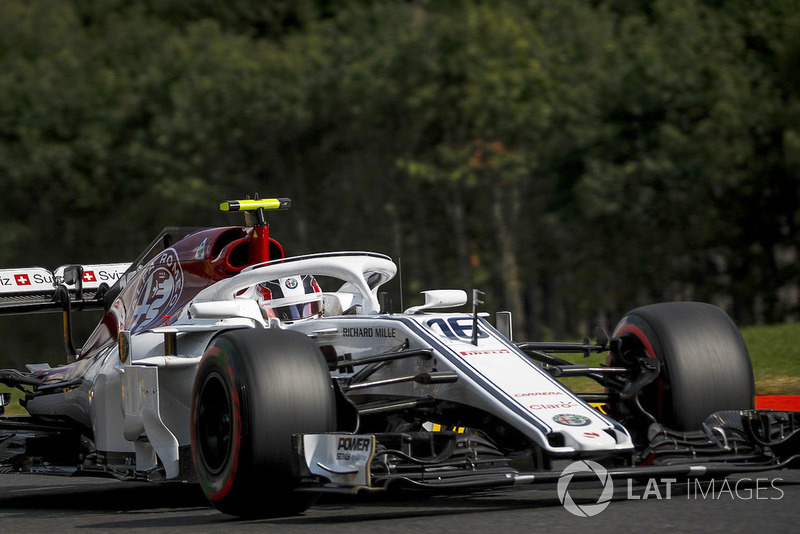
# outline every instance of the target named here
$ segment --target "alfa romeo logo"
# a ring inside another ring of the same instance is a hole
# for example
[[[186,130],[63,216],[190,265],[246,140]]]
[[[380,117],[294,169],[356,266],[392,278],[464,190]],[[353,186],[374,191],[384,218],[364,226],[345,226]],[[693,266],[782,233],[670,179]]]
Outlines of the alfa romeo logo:
[[[141,284],[137,290],[137,304],[134,314],[132,331],[139,331],[159,326],[163,323],[165,316],[170,314],[177,304],[183,290],[184,276],[177,254],[174,249],[169,248],[163,252],[146,267],[146,271],[141,275]]]
[[[560,502],[564,505],[565,509],[574,515],[581,517],[591,517],[599,514],[609,505],[613,494],[613,481],[603,466],[595,462],[588,460],[581,460],[572,463],[565,468],[560,477],[557,486],[557,492]],[[575,503],[568,490],[571,481],[574,474],[582,472],[593,472],[604,486],[601,494],[596,503],[592,504],[580,504]]]
[[[289,289],[293,289],[297,287],[298,285],[298,281],[294,278],[288,278],[285,282],[285,286]]]
[[[591,420],[587,417],[577,414],[559,414],[553,417],[553,421],[566,426],[585,426],[591,423]]]

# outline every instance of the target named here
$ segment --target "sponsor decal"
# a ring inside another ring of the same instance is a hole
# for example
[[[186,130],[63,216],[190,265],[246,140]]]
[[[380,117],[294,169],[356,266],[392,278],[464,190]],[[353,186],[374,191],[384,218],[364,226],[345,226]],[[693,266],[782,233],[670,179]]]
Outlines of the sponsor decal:
[[[148,265],[142,276],[142,284],[138,287],[136,296],[137,304],[134,314],[132,331],[139,331],[159,326],[165,321],[165,316],[169,316],[177,304],[183,291],[184,279],[184,274],[175,250],[170,248],[161,253],[157,258]]]
[[[340,437],[337,443],[337,450],[342,451],[368,451],[370,447],[370,439],[366,438]]]
[[[396,336],[396,328],[357,327],[347,327],[341,329],[342,337],[352,337],[371,338],[375,337],[382,338],[392,338]]]
[[[586,437],[592,439],[601,437],[600,436],[600,434],[596,432],[585,432],[582,434]]]
[[[464,356],[483,355],[508,354],[511,352],[507,349],[495,349],[493,350],[478,350],[460,351],[460,354]]]
[[[53,279],[52,274],[47,271],[40,269],[35,270],[31,270],[26,273],[15,273],[10,277],[0,277],[0,285],[5,286],[27,286],[50,285],[53,283]],[[33,287],[26,289],[34,289]]]
[[[106,264],[102,265],[84,265],[83,270],[82,281],[85,288],[90,289],[99,287],[103,282],[111,285],[117,281],[127,269],[130,264]],[[65,265],[54,271],[57,278],[63,278]]]
[[[534,392],[517,393],[513,395],[516,397],[520,397],[541,396],[551,396],[555,395],[556,396],[564,394],[560,391],[538,391]]]
[[[285,282],[285,286],[289,289],[295,289],[298,285],[298,281],[294,278],[288,278]]]
[[[570,400],[568,401],[563,401],[552,403],[533,404],[528,407],[532,410],[566,409],[580,406],[577,402]],[[568,423],[562,422],[557,419],[559,417],[575,417],[579,418],[583,416],[575,415],[562,415],[555,416],[554,420],[563,424],[573,426],[584,426],[589,423],[588,418],[582,418],[587,420],[585,423],[579,424]]]
[[[363,459],[364,455],[357,453],[370,451],[371,445],[371,440],[368,438],[340,437],[338,438],[337,447],[336,460],[342,460],[346,461]]]
[[[577,414],[559,414],[553,417],[553,421],[560,424],[567,426],[585,426],[590,424],[591,420],[587,417]]]
[[[205,238],[201,243],[197,249],[194,257],[196,260],[200,260],[204,259],[207,245],[207,238]]]
[[[113,271],[99,270],[97,276],[97,281],[104,281],[110,282],[115,281],[121,277],[125,270]]]

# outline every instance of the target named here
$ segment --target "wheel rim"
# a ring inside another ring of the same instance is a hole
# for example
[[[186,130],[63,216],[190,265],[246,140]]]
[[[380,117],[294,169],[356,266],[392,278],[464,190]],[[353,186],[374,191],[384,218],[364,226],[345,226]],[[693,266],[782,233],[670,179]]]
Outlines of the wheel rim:
[[[212,474],[218,474],[224,469],[228,461],[233,440],[233,417],[227,384],[221,375],[212,372],[205,380],[199,395],[198,404],[197,437],[202,460],[208,470]]]

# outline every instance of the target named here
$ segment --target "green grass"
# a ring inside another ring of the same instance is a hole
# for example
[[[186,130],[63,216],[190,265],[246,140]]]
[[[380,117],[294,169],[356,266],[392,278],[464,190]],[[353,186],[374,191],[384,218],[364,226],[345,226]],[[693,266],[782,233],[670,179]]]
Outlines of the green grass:
[[[743,328],[742,334],[751,356],[756,384],[756,393],[760,395],[771,394],[781,394],[800,395],[800,324],[788,324],[771,326]]]
[[[757,395],[778,394],[800,395],[800,324],[742,328],[742,334],[751,356],[756,384]],[[596,383],[588,379],[572,378],[562,380],[575,391],[603,391]],[[18,400],[22,395],[21,391],[0,385],[0,392],[11,391],[14,399],[11,405],[6,408],[6,414],[16,414],[27,413],[19,404]],[[605,355],[595,355],[585,359],[580,355],[568,355],[564,358],[577,363],[594,366],[605,363]]]
[[[15,388],[9,388],[4,385],[0,384],[0,392],[11,392],[12,396],[12,400],[11,404],[5,407],[5,414],[9,415],[26,414],[27,412],[19,403],[19,399],[23,397],[24,393],[19,390]]]

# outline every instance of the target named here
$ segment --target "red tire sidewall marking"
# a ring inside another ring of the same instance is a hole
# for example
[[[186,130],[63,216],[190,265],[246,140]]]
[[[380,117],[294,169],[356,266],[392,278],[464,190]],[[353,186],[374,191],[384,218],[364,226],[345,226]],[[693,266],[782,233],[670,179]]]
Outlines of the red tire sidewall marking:
[[[233,420],[231,454],[229,463],[224,472],[225,478],[219,490],[213,491],[212,484],[202,476],[198,476],[200,483],[208,496],[213,501],[218,501],[224,498],[230,491],[233,485],[238,471],[242,440],[241,402],[230,354],[217,344],[206,351],[205,357],[214,359],[218,371],[224,375],[231,405]],[[196,442],[196,418],[192,416],[191,425],[192,449],[196,469],[200,472],[197,451],[199,446]],[[195,397],[192,402],[197,402]]]

